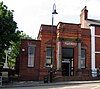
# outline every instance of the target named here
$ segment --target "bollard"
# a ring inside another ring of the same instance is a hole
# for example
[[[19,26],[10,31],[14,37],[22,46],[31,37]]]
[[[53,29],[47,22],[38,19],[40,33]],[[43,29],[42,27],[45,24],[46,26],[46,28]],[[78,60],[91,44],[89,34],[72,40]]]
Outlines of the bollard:
[[[45,76],[44,79],[44,83],[48,83],[48,76]]]

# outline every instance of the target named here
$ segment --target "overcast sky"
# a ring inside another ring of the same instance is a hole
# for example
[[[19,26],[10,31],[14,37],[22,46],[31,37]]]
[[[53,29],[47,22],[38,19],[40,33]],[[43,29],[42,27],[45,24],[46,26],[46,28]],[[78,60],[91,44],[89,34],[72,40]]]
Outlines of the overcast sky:
[[[54,22],[55,26],[58,22],[75,23],[79,23],[80,21],[79,22],[80,16],[79,18],[80,14],[80,13],[82,9],[86,4],[87,6],[88,11],[89,9],[89,18],[93,19],[97,19],[100,20],[100,0],[0,0],[4,2],[4,4],[8,6],[8,9],[16,11],[14,13],[14,20],[17,22],[18,26],[18,30],[22,30],[23,31],[28,35],[34,38],[36,38],[38,34],[41,24],[46,24],[51,25],[52,12],[53,4],[56,3],[56,8],[58,13],[59,14],[54,17]]]

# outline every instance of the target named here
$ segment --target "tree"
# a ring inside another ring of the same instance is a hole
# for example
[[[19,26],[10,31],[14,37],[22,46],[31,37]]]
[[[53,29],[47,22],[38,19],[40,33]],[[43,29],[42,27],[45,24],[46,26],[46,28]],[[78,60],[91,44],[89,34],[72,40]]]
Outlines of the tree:
[[[4,61],[3,57],[5,54],[4,55],[4,50],[7,50],[12,44],[12,42],[16,42],[20,40],[19,34],[21,32],[15,29],[17,29],[17,24],[14,20],[13,17],[13,12],[15,11],[11,10],[8,10],[7,6],[2,3],[4,2],[0,2],[0,62],[2,65]]]
[[[16,59],[20,53],[20,49],[21,39],[32,39],[32,38],[28,36],[30,35],[27,35],[23,32],[22,31],[18,33],[18,35],[20,38],[20,40],[16,42],[11,42],[12,45],[9,47],[8,52],[8,67],[11,69],[15,67]]]

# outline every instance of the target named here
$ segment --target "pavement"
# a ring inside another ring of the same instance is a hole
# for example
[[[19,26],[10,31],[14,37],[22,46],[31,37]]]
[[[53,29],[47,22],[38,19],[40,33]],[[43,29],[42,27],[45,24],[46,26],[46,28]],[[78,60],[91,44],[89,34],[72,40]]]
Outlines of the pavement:
[[[42,86],[48,86],[61,85],[70,85],[81,84],[85,84],[96,83],[100,83],[100,80],[96,80],[94,81],[73,81],[59,82],[49,83],[45,83],[42,81],[20,81],[8,83],[6,85],[6,83],[1,86],[0,87],[1,88],[7,88],[20,87],[29,87]]]

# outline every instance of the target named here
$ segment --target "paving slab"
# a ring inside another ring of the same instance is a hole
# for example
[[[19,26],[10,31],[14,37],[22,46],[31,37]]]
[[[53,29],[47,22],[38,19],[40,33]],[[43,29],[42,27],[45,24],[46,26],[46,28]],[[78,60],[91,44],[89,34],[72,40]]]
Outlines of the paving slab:
[[[0,86],[0,88],[6,88],[19,87],[29,87],[42,86],[49,86],[62,85],[69,85],[82,84],[96,83],[100,83],[100,80],[95,80],[97,81],[72,81],[58,82],[49,83],[45,83],[42,81],[26,81],[14,82],[6,84],[3,84],[3,86]]]

